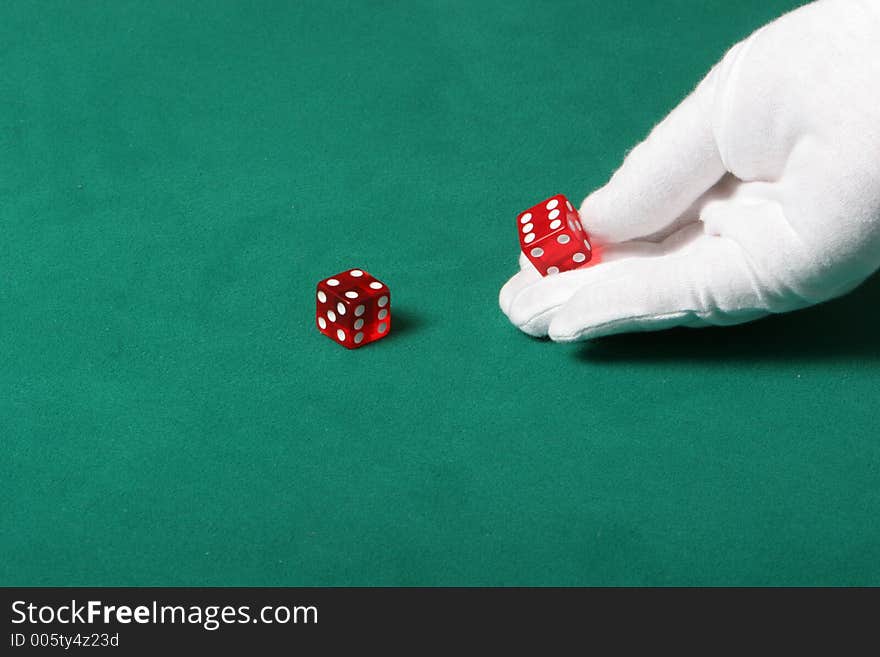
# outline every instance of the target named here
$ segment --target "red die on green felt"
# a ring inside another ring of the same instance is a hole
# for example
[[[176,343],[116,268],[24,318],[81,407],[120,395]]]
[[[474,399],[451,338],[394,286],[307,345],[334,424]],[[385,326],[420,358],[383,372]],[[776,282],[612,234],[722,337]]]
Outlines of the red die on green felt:
[[[539,272],[544,276],[578,268],[590,262],[592,253],[589,237],[582,225],[577,211],[564,195],[556,195],[521,213],[517,219],[517,227],[522,251]]]
[[[350,349],[355,349],[380,339],[389,333],[391,324],[390,303],[390,291],[386,285],[361,269],[351,269],[319,282],[317,286],[317,325],[321,333]]]

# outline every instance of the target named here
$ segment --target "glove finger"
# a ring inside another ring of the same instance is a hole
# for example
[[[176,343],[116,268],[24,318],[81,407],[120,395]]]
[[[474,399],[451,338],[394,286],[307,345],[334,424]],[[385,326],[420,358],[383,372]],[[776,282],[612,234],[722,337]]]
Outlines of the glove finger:
[[[623,274],[583,288],[555,313],[547,334],[555,341],[568,342],[627,332],[665,329],[674,326],[725,325],[743,322],[765,315],[769,312],[760,287],[755,279],[744,251],[734,241],[716,236],[704,235],[687,248],[663,257],[623,261]]]
[[[681,104],[653,129],[647,139],[632,150],[607,184],[586,198],[581,205],[580,214],[587,230],[598,243],[615,243],[645,237],[662,230],[677,220],[689,207],[724,175],[725,171],[712,127],[712,108],[718,77],[717,66]]]
[[[513,300],[521,290],[541,279],[541,275],[528,260],[528,259],[521,255],[520,260],[521,270],[509,279],[502,287],[499,294],[499,304],[503,312],[509,316],[510,307]]]
[[[503,286],[499,295],[499,304],[506,315],[513,298],[524,288],[542,279],[542,277],[525,254],[520,251],[519,258],[519,265],[522,270],[515,275]],[[622,244],[611,245],[602,249],[601,256],[594,255],[593,266],[599,264],[599,257],[602,263],[607,263],[631,257],[642,257],[652,255],[659,255],[664,249],[664,245],[651,242],[632,241]],[[666,244],[672,244],[672,240],[668,240]]]
[[[643,260],[651,260],[691,249],[693,242],[702,236],[702,225],[698,222],[681,229],[661,243],[634,241],[607,247],[601,254],[601,263],[543,278],[532,266],[530,275],[517,274],[502,290],[502,309],[514,325],[530,335],[545,336],[555,313],[583,287],[597,285],[605,281],[627,275],[631,270],[631,263]]]

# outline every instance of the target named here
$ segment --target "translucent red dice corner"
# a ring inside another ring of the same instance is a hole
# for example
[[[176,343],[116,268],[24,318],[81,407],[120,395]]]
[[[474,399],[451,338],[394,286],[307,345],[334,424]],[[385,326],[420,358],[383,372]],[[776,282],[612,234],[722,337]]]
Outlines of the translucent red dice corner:
[[[582,267],[590,263],[594,256],[589,236],[583,227],[578,212],[564,195],[559,194],[549,198],[521,213],[517,217],[517,229],[522,251],[539,272],[545,276]]]
[[[317,285],[316,302],[317,300],[316,324],[319,331],[332,340],[349,349],[355,349],[379,340],[389,334],[391,326],[390,291],[386,284],[361,269],[350,269],[320,281]]]

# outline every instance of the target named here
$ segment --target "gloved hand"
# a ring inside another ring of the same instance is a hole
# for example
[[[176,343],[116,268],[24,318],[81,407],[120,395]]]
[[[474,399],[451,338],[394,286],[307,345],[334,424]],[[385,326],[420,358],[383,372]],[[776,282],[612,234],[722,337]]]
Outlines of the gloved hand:
[[[608,183],[583,201],[579,213],[594,243],[604,247],[599,264],[542,278],[523,255],[520,259],[521,270],[500,291],[500,305],[513,324],[528,334],[566,341],[675,326],[730,325],[823,302],[853,289],[880,266],[880,0],[818,0],[772,22],[732,48],[697,87],[626,159]]]

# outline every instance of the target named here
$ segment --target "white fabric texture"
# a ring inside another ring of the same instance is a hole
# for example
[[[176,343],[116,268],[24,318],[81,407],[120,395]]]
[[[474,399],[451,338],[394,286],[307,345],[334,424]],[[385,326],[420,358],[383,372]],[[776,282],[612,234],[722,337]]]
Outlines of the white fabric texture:
[[[519,257],[521,270],[502,287],[499,302],[511,322],[526,333],[567,342],[626,332],[682,326],[729,325],[822,302],[850,291],[880,267],[880,0],[820,0],[781,17],[733,47],[683,102],[655,127],[645,141],[632,150],[608,183],[582,201],[580,215],[595,244],[604,245],[600,264],[543,278],[523,256]]]

